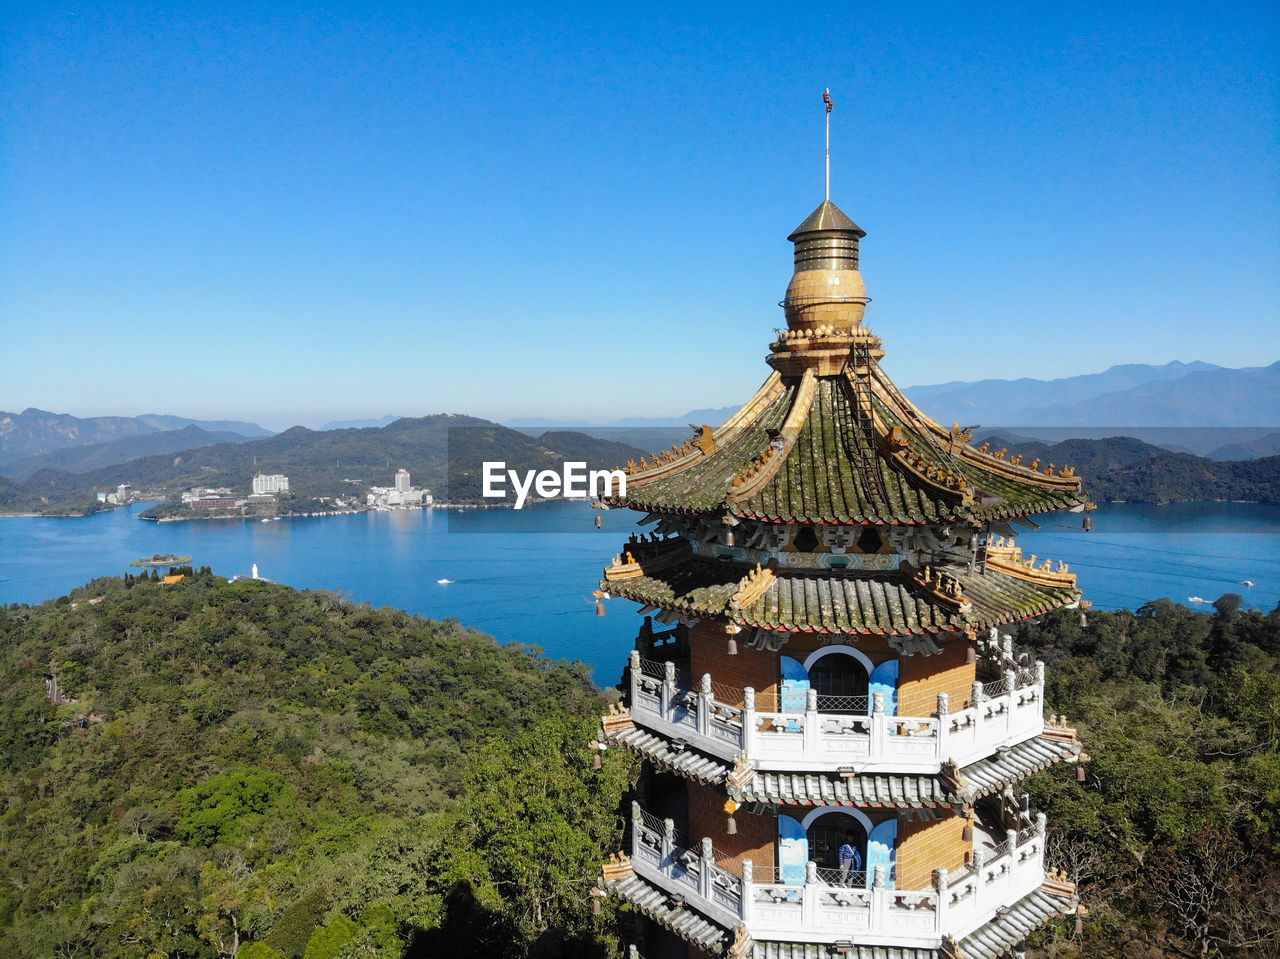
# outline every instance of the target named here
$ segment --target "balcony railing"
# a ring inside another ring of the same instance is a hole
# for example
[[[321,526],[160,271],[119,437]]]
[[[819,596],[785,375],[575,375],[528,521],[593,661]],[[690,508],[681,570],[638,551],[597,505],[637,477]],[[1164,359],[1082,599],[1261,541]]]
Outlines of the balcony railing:
[[[736,873],[718,864],[710,839],[704,839],[697,850],[681,846],[672,820],[657,820],[632,803],[632,865],[637,874],[729,929],[744,923],[753,939],[816,942],[847,940],[866,945],[900,945],[935,949],[946,935],[960,939],[994,917],[998,911],[1033,891],[1043,882],[1045,816],[1037,816],[1035,827],[1022,832],[1008,831],[1005,841],[993,851],[974,850],[972,863],[959,871],[935,870],[933,886],[918,891],[886,888],[886,866],[876,866],[870,887],[841,883],[833,873],[808,862],[804,882],[781,882],[775,870],[761,870],[758,877],[753,861],[744,858]]]
[[[740,691],[714,682],[709,674],[703,674],[691,689],[674,662],[654,662],[632,652],[630,676],[630,708],[633,719],[641,725],[730,761],[743,753],[757,770],[780,770],[937,773],[948,759],[965,765],[1040,734],[1044,727],[1043,706],[1044,664],[1024,672],[1007,671],[998,683],[973,683],[970,705],[952,714],[947,694],[939,694],[935,716],[913,717],[887,714],[882,692],[872,695],[870,713],[836,712],[811,689],[803,712],[760,708],[778,704],[763,701],[750,686]]]

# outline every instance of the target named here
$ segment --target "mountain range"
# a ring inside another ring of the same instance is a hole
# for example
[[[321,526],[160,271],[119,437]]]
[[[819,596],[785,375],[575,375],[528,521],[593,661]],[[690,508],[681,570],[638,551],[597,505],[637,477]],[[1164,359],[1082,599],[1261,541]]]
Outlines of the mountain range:
[[[153,454],[79,473],[47,466],[18,481],[0,477],[0,510],[74,514],[94,509],[94,491],[111,490],[120,484],[132,484],[139,492],[176,499],[177,493],[191,487],[226,487],[246,494],[257,471],[289,475],[291,496],[299,512],[325,508],[311,503],[321,497],[363,497],[371,485],[390,486],[398,469],[409,469],[414,484],[431,489],[439,501],[482,502],[481,462],[504,461],[507,468],[519,471],[555,469],[564,461],[584,461],[591,468],[614,468],[648,451],[569,431],[555,431],[536,437],[481,419],[451,413],[417,418],[402,418],[385,427],[321,431],[298,427],[267,437]]]
[[[1132,364],[1112,367],[1101,373],[1050,380],[1022,379],[948,383],[907,388],[905,394],[930,416],[941,422],[979,423],[991,427],[1051,426],[1084,429],[1128,427],[1237,427],[1277,429],[1280,425],[1280,361],[1264,367],[1228,369],[1201,362],[1174,362],[1159,366]]]
[[[1050,380],[1033,379],[960,381],[906,388],[905,394],[930,417],[946,425],[956,422],[1013,432],[1024,438],[1056,442],[1075,437],[1101,439],[1121,435],[1136,437],[1163,449],[1221,460],[1249,459],[1280,454],[1280,362],[1264,367],[1230,369],[1199,361],[1175,362],[1160,365],[1130,364],[1113,366],[1104,372]],[[572,428],[640,447],[657,448],[687,439],[689,424],[721,424],[738,409],[736,405],[715,409],[697,409],[676,417],[629,417],[608,422],[580,423],[534,418],[514,418],[505,424],[518,429]]]
[[[211,442],[224,442],[226,433],[245,439],[269,436],[271,432],[250,422],[226,420],[207,421],[162,414],[145,414],[133,417],[106,416],[85,418],[29,408],[17,413],[0,411],[0,470],[10,473],[9,467],[27,459],[57,451],[122,441],[129,438],[176,432],[193,427],[207,434],[221,434]],[[154,451],[144,443],[135,446],[121,443],[103,455],[118,457],[113,461],[119,462]],[[198,434],[189,434],[186,447],[197,446]],[[25,476],[35,470],[25,470]]]
[[[498,429],[497,424],[465,417],[450,425],[445,416],[326,423],[320,431],[296,427],[276,436],[256,424],[240,421],[209,421],[162,415],[81,418],[29,408],[21,413],[0,413],[0,498],[10,509],[54,502],[120,483],[167,485],[183,481],[245,485],[258,464],[306,479],[316,468],[316,458],[359,465],[361,483],[388,482],[374,467],[408,466],[426,485],[445,490],[444,429],[462,422]],[[1057,443],[1073,438],[1100,440],[1123,435],[1160,450],[1222,461],[1250,460],[1280,455],[1280,364],[1232,370],[1199,361],[1114,366],[1100,373],[1050,380],[1021,379],[947,383],[907,388],[906,393],[927,415],[942,423],[981,424],[980,436],[997,430],[1009,441],[1024,445]],[[676,417],[631,417],[587,425],[537,418],[510,419],[504,442],[515,452],[522,444],[595,451],[600,465],[623,461],[636,452],[660,449],[688,438],[690,424],[720,424],[737,410],[730,406],[717,409],[696,409]],[[315,489],[331,488],[330,479],[319,472]]]

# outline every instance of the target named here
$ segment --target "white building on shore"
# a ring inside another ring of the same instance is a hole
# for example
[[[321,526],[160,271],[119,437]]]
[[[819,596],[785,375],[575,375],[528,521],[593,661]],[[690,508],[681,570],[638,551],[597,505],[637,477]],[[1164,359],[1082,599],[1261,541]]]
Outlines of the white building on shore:
[[[396,474],[393,487],[371,487],[367,497],[367,504],[370,508],[379,509],[402,508],[414,508],[433,505],[433,498],[429,490],[412,487],[409,471],[400,468]]]
[[[289,477],[279,474],[259,474],[254,475],[252,482],[252,491],[254,495],[289,493]]]

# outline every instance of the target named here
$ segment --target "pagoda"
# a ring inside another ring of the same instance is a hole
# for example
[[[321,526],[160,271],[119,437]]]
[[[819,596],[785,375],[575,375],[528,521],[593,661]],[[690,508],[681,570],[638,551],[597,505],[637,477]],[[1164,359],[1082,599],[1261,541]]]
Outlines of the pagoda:
[[[642,511],[641,527],[603,572],[602,592],[640,604],[644,620],[623,676],[623,702],[604,717],[597,747],[630,749],[644,760],[624,847],[604,864],[596,895],[623,899],[642,917],[630,954],[646,958],[728,956],[737,959],[990,959],[1018,952],[1030,931],[1076,906],[1075,888],[1045,867],[1046,818],[1033,812],[1018,783],[1038,770],[1080,758],[1075,732],[1044,714],[1044,666],[1016,650],[1000,627],[1081,603],[1073,574],[1062,564],[1022,552],[1014,537],[1032,514],[1089,507],[1073,469],[973,444],[972,428],[939,425],[915,407],[884,374],[881,341],[863,323],[868,300],[858,261],[863,229],[827,198],[791,234],[795,267],[783,302],[787,326],[770,345],[768,380],[720,427],[701,426],[684,445],[628,465],[626,491],[597,505]],[[837,851],[847,843],[858,855],[842,867]]]

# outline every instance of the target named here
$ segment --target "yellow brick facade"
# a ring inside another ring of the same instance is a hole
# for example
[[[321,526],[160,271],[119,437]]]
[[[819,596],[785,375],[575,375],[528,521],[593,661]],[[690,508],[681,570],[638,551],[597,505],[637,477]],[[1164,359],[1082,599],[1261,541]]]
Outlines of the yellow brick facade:
[[[937,696],[941,693],[948,693],[951,712],[959,711],[969,702],[976,673],[975,663],[969,661],[970,642],[953,639],[944,641],[941,654],[931,656],[903,656],[899,664],[898,714],[902,716],[928,717],[937,711]]]
[[[942,868],[954,870],[964,865],[971,855],[972,843],[964,839],[963,832],[969,821],[954,812],[946,811],[941,818],[930,822],[900,821],[897,849],[897,889],[925,889],[932,884],[934,870]]]

